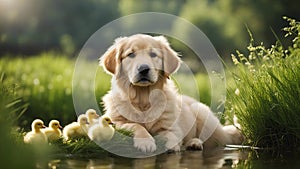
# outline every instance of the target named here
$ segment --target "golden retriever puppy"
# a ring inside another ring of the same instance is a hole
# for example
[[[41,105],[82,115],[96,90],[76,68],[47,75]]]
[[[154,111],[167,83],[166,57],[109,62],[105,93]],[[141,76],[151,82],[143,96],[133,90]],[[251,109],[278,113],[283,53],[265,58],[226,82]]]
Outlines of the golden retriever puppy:
[[[157,135],[165,138],[166,142],[165,146],[167,150],[179,151],[182,144],[188,149],[193,149],[200,150],[207,147],[213,147],[218,145],[233,144],[240,144],[242,138],[238,130],[232,126],[225,130],[218,120],[207,106],[187,96],[179,95],[173,81],[168,78],[172,73],[176,72],[180,65],[181,61],[177,54],[170,46],[166,38],[162,36],[151,36],[143,34],[137,34],[129,37],[124,37],[116,39],[114,43],[101,58],[101,63],[105,70],[112,75],[112,86],[110,91],[103,97],[103,101],[106,113],[118,127],[133,131],[134,147],[144,152],[154,152],[157,148],[153,137]]]

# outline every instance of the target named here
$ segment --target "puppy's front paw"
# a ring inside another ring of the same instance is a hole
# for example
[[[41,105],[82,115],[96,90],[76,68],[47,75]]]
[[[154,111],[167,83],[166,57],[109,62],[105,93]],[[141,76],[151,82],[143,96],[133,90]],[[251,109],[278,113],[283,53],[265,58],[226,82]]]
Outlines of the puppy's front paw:
[[[156,150],[156,146],[155,141],[152,137],[148,138],[134,138],[134,147],[141,151],[146,153],[147,152],[154,152]]]
[[[178,145],[175,146],[171,148],[168,148],[167,150],[167,154],[168,153],[180,152],[180,146]]]
[[[173,140],[173,141],[170,140],[166,142],[165,147],[169,153],[172,152],[180,152],[181,148],[180,150],[180,146],[181,142],[179,143]]]
[[[186,149],[189,150],[203,150],[203,143],[200,139],[196,138],[194,138],[190,140],[186,143]]]

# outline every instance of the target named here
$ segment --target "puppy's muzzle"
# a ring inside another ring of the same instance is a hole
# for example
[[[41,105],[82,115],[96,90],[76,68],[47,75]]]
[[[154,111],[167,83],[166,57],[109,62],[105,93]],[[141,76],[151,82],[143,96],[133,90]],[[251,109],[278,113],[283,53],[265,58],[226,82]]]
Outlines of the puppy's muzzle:
[[[152,78],[151,75],[151,67],[150,69],[149,65],[145,64],[142,64],[137,67],[137,73],[133,84],[135,85],[142,86],[146,86],[150,85],[154,83]]]
[[[139,75],[142,76],[147,76],[150,70],[150,68],[147,64],[143,64],[141,65],[137,68],[138,70]]]

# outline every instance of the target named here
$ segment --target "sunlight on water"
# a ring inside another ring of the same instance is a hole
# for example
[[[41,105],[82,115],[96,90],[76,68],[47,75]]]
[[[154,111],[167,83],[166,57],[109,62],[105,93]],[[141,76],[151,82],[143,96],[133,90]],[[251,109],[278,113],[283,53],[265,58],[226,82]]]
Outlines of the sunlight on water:
[[[112,156],[102,157],[90,159],[85,159],[79,158],[69,159],[53,160],[49,162],[48,166],[53,169],[58,168],[67,168],[78,169],[82,168],[97,169],[103,169],[118,168],[127,169],[134,168],[138,169],[143,168],[149,169],[162,168],[172,168],[176,169],[195,168],[230,168],[235,166],[241,160],[245,160],[249,154],[247,152],[237,151],[217,150],[209,153],[203,153],[200,151],[189,151],[178,153],[164,154],[152,157],[139,159],[135,159]]]
[[[0,0],[0,4],[5,11],[12,11],[12,9],[14,9],[18,6],[19,2],[19,0]]]
[[[251,151],[249,149],[241,150],[233,148],[222,149],[210,150],[209,152],[195,151],[186,151],[179,153],[162,154],[160,155],[147,158],[136,159],[132,158],[126,158],[113,155],[104,156],[92,158],[77,158],[79,157],[55,159],[49,162],[48,167],[52,169],[61,168],[65,168],[80,169],[84,168],[91,169],[132,169],[130,168],[139,169],[155,169],[159,168],[164,169],[197,169],[201,168],[210,169],[222,169],[237,168],[260,169],[295,168],[299,168],[300,164],[299,158],[300,154],[286,154],[282,156],[274,158],[272,154],[259,152],[255,150]]]

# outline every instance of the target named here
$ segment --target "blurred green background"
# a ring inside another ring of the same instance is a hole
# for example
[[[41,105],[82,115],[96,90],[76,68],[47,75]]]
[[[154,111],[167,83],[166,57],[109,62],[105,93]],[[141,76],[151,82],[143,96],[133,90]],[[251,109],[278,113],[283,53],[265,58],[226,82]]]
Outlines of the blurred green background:
[[[287,24],[281,19],[284,15],[298,20],[300,16],[299,9],[300,1],[296,0],[207,0],[132,0],[31,0],[0,0],[0,57],[5,54],[20,55],[31,55],[50,50],[62,52],[70,57],[74,57],[89,37],[102,26],[109,22],[122,16],[138,12],[145,12],[149,11],[169,13],[179,16],[188,20],[197,26],[207,35],[222,57],[226,58],[237,49],[243,49],[247,46],[249,37],[246,28],[247,27],[253,32],[255,40],[264,42],[267,45],[273,44],[276,39],[271,30],[280,37],[282,37],[282,33],[281,29]],[[175,50],[185,52],[182,45],[178,45]],[[187,30],[182,29],[182,31],[188,34]]]

